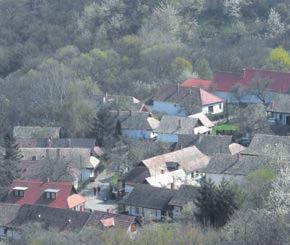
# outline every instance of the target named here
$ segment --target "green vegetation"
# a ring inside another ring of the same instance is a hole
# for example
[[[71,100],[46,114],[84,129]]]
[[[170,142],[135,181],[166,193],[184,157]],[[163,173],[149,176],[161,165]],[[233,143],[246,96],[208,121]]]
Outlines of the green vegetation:
[[[221,134],[231,134],[235,131],[239,130],[239,126],[235,124],[221,124],[216,126],[215,126],[212,131],[213,136],[214,135]]]

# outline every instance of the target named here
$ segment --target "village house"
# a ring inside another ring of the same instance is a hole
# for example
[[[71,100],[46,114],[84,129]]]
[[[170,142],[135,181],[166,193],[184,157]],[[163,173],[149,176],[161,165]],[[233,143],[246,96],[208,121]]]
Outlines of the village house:
[[[95,171],[99,165],[101,156],[97,156],[95,149],[96,148],[98,149],[98,147],[93,148],[54,148],[20,148],[23,157],[21,161],[25,164],[33,164],[34,161],[37,161],[40,165],[45,161],[60,161],[60,163],[67,164],[69,165],[69,169],[73,171],[73,179],[75,187],[78,188],[79,183],[82,183],[94,177],[95,175]],[[101,154],[101,152],[98,153]]]
[[[38,180],[14,180],[10,186],[10,189],[7,197],[5,201],[6,203],[10,203],[22,205],[27,204],[39,204],[51,207],[58,208],[70,209],[78,211],[84,211],[86,199],[77,192],[71,183],[67,182],[55,182],[49,181],[45,182]]]
[[[146,178],[146,183],[147,183],[152,186],[157,187],[171,189],[178,189],[185,184],[195,186],[200,186],[200,185],[190,174],[190,176],[186,174],[184,170],[180,169],[178,169],[178,163],[176,163],[172,162],[167,164],[168,167],[174,169],[173,171]]]
[[[190,135],[205,134],[209,134],[211,131],[211,129],[206,127],[207,126],[203,125],[202,121],[197,118],[191,117],[184,117],[170,116],[164,115],[161,119],[159,126],[159,127],[154,130],[154,132],[157,136],[157,140],[167,142],[178,142],[178,135]],[[211,124],[208,126],[212,126]]]
[[[187,88],[181,87],[178,83],[177,85],[171,84],[166,84],[158,89],[156,93],[146,102],[152,112],[164,113],[165,114],[177,116],[186,116],[190,113],[191,114],[202,112],[205,114],[217,114],[223,112],[223,100],[216,96],[202,89],[198,88]]]
[[[136,184],[141,183],[149,183],[145,180],[149,177],[157,176],[163,174],[177,170],[182,169],[186,174],[187,178],[192,177],[195,172],[207,165],[209,161],[209,157],[199,151],[195,146],[192,146],[178,150],[146,159],[141,162],[128,173],[127,174],[124,181],[125,183],[125,193],[131,192],[134,188]]]
[[[214,73],[213,81],[213,85],[216,90],[214,94],[226,101],[231,103],[235,103],[239,102],[235,96],[233,92],[233,88],[238,84],[245,89],[245,94],[240,98],[240,102],[245,103],[262,103],[262,101],[255,95],[246,91],[250,89],[253,89],[255,80],[259,80],[270,81],[269,85],[268,90],[265,95],[266,103],[270,103],[273,99],[276,94],[287,94],[290,90],[290,73],[278,71],[274,71],[258,69],[254,69],[246,68],[240,73],[222,72],[218,72]]]
[[[198,188],[191,185],[182,185],[178,190],[156,187],[144,184],[137,184],[135,188],[118,203],[120,209],[129,214],[142,217],[146,221],[160,221],[167,218],[167,217],[176,218],[181,215],[182,211],[184,207],[190,204],[192,205],[194,201],[198,195]]]
[[[172,198],[169,202],[168,204],[170,212],[171,217],[174,218],[175,218],[179,217],[182,213],[183,208],[188,205],[192,205],[192,209],[193,208],[195,207],[194,202],[198,196],[199,195],[198,188],[198,187],[190,185],[182,185],[175,195]]]
[[[129,236],[137,233],[141,224],[136,218],[135,216],[98,211],[88,212],[79,212],[74,210],[49,207],[42,205],[37,205],[25,204],[21,206],[20,205],[12,204],[0,203],[0,239],[10,239],[10,241],[21,240],[21,228],[28,224],[40,224],[43,230],[53,229],[59,232],[71,232],[78,233],[82,232],[85,228],[89,228],[95,230],[103,231],[110,228],[120,229],[128,231]]]
[[[205,90],[208,91],[212,89],[212,84],[214,83],[210,80],[206,80],[198,78],[188,78],[187,80],[183,81],[180,85],[181,87],[188,88],[200,88]]]
[[[18,139],[26,139],[43,138],[48,139],[46,138],[58,139],[60,136],[60,127],[48,127],[30,126],[17,126],[13,128],[13,138]]]
[[[110,110],[130,111],[139,112],[147,112],[149,111],[145,104],[136,98],[132,96],[116,95],[110,95],[106,93],[106,94],[107,95],[98,97],[97,100],[103,104],[104,105],[108,106]]]
[[[155,136],[153,132],[159,125],[159,121],[153,117],[151,113],[145,112],[123,111],[110,111],[111,115],[116,118],[116,124],[118,120],[119,121],[121,126],[122,135],[129,137],[127,138],[140,139],[144,139],[142,140],[155,138]]]
[[[119,229],[126,230],[130,233],[136,233],[142,224],[139,221],[136,217],[131,215],[119,214],[109,212],[105,212],[94,210],[91,214],[87,222],[86,221],[85,227],[87,227],[99,230],[104,230],[110,228],[114,228]]]
[[[208,165],[204,168],[199,171],[205,174],[206,178],[210,178],[212,180],[217,184],[218,184],[224,179],[235,183],[240,184],[244,181],[246,176],[252,172],[261,169],[270,169],[274,171],[278,170],[277,158],[275,157],[265,156],[243,155],[239,153],[235,155],[223,154],[216,154],[212,156]]]
[[[137,184],[134,188],[130,194],[126,195],[123,199],[119,201],[119,208],[130,215],[140,216],[149,221],[151,220],[160,221],[168,215],[168,204],[171,199],[177,191],[175,190],[163,188],[153,187],[149,185],[143,184]]]
[[[232,136],[222,135],[197,135],[193,136],[185,135],[179,135],[178,138],[178,143],[181,149],[182,148],[192,146],[194,145],[196,147],[204,154],[208,155],[209,156],[219,153],[231,154],[230,147],[232,143]]]
[[[278,94],[280,95],[276,95],[270,105],[268,106],[267,111],[269,121],[277,125],[290,125],[290,95],[286,94]]]
[[[255,134],[250,144],[246,149],[241,152],[241,154],[245,155],[260,156],[268,156],[272,157],[276,156],[278,160],[279,158],[283,159],[290,156],[290,137],[288,136],[269,135],[263,134]]]

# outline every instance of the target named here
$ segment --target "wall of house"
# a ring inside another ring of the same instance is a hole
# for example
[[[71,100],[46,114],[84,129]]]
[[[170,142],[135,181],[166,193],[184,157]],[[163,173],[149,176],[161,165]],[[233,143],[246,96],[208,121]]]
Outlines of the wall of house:
[[[174,206],[172,212],[173,218],[176,218],[181,215],[181,209],[182,211],[181,207],[177,206]]]
[[[160,101],[153,101],[153,105],[150,106],[150,110],[153,112],[156,112],[165,113],[169,115],[180,116],[185,116],[188,114],[184,111],[186,110],[181,109],[180,106],[173,103],[166,102]]]
[[[161,210],[151,209],[141,207],[127,206],[126,205],[125,209],[130,215],[141,216],[142,216],[147,220],[161,220],[162,215],[161,214]]]
[[[205,105],[207,106],[202,106],[202,112],[205,114],[215,114],[222,113],[223,111],[223,103],[214,103],[216,104]],[[213,107],[213,112],[210,112],[209,107],[213,106],[211,107]]]
[[[157,136],[157,140],[164,142],[178,142],[178,135],[172,134],[158,134]]]
[[[206,178],[211,178],[211,179],[214,183],[218,184],[224,179],[228,181],[233,182],[239,184],[243,182],[244,180],[244,176],[240,175],[236,175],[222,174],[216,174],[206,173]]]
[[[125,137],[126,136],[130,138],[139,139],[150,139],[150,137],[151,131],[141,130],[122,129],[122,133]]]
[[[83,212],[84,212],[85,208],[85,203],[81,203],[83,204],[80,204],[72,208],[72,210]]]
[[[286,125],[287,123],[287,118],[288,116],[289,118],[290,114],[281,113],[277,113],[273,112],[271,113],[271,117],[275,119],[275,123],[279,125]]]

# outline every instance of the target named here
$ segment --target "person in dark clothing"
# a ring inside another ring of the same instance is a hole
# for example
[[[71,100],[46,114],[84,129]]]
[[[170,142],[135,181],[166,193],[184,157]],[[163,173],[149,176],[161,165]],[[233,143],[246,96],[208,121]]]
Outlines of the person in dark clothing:
[[[95,187],[93,187],[93,191],[95,198],[97,193],[97,188]]]

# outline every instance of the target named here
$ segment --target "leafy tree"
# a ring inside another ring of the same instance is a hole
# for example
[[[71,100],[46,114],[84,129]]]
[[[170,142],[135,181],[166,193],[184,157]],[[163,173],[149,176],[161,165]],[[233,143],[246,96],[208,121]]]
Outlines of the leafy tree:
[[[195,63],[194,67],[194,71],[197,72],[199,76],[203,79],[212,79],[213,75],[212,71],[208,62],[206,59],[198,59]]]
[[[196,200],[195,203],[197,210],[195,213],[197,220],[204,226],[212,226],[217,228],[224,226],[238,207],[235,198],[235,193],[233,188],[228,182],[223,179],[221,183],[217,187],[210,179],[204,181],[199,191],[199,195]]]
[[[192,65],[189,61],[182,57],[176,57],[174,61],[173,61],[171,65],[173,74],[174,74],[174,77],[178,79],[184,73],[192,73]]]
[[[271,51],[267,61],[267,67],[271,69],[283,71],[286,71],[290,69],[290,56],[289,54],[284,48],[280,47],[278,48],[276,48]]]

